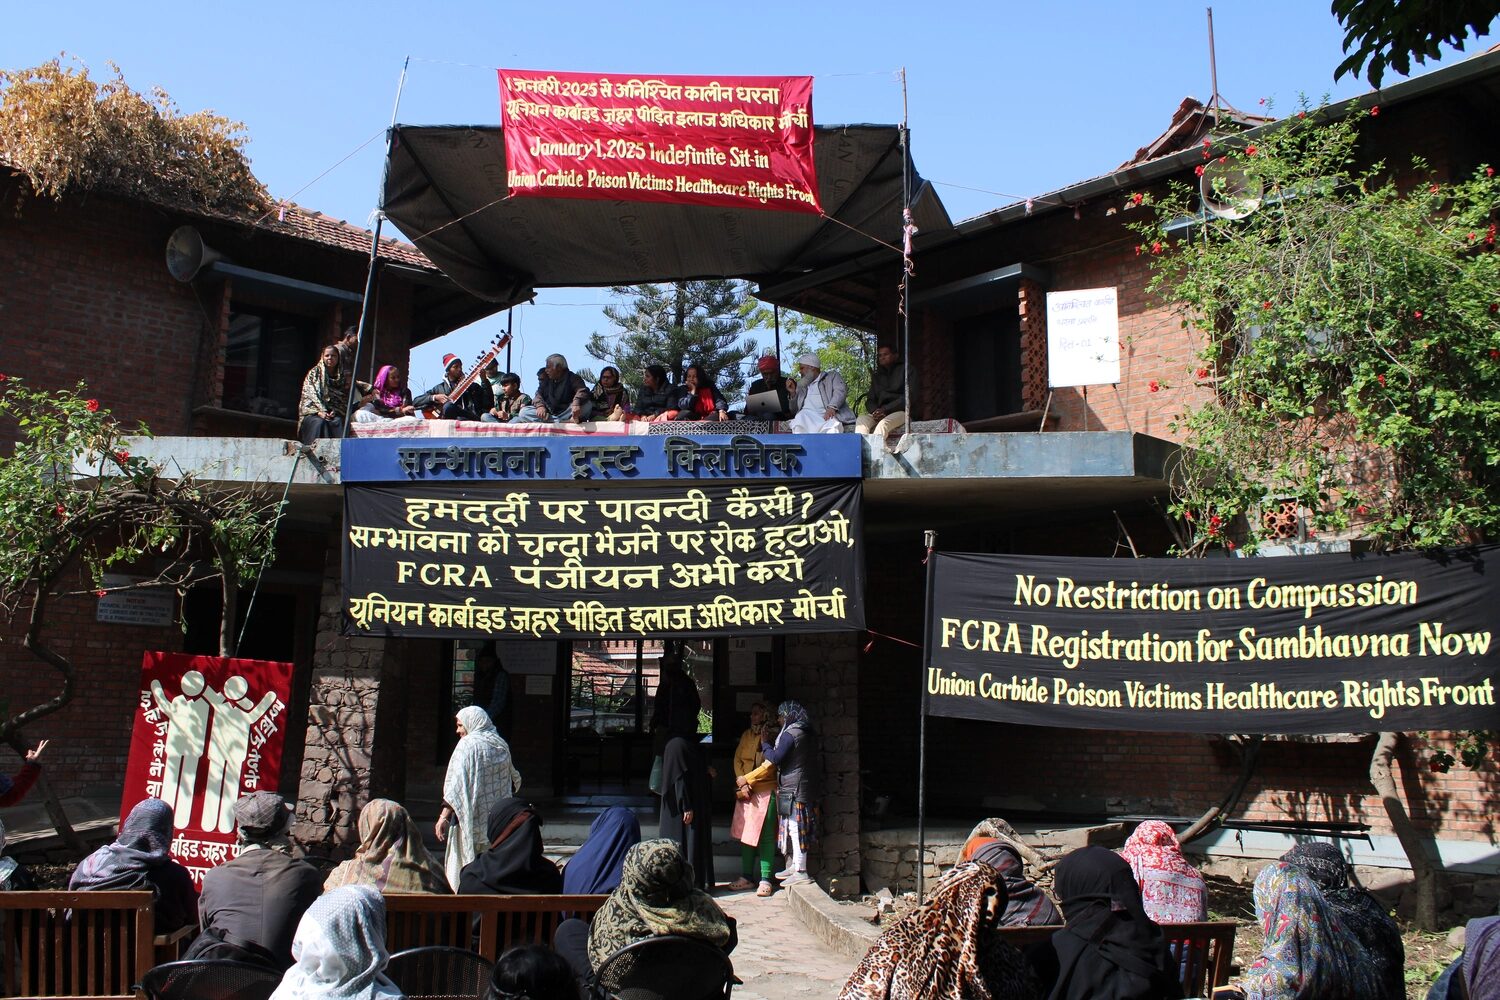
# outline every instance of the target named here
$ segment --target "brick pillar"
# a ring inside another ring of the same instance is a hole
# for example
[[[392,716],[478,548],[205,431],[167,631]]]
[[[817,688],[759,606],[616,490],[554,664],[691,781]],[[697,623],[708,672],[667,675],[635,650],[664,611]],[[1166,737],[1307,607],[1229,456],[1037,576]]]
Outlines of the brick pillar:
[[[804,704],[821,739],[823,761],[822,836],[813,854],[815,871],[826,887],[830,878],[837,878],[853,891],[858,889],[861,872],[857,669],[859,640],[852,634],[829,633],[787,637],[785,646],[787,696]]]
[[[375,638],[358,638],[342,636],[341,553],[342,541],[340,528],[328,548],[308,703],[307,729],[293,836],[316,854],[345,854],[358,843],[356,825],[360,809],[371,799],[400,791],[389,783],[389,775],[405,767],[391,767],[400,757],[405,728],[404,708],[405,674],[393,642]]]
[[[1045,404],[1048,388],[1048,374],[1045,311],[1045,289],[1032,279],[1022,278],[1019,283],[1018,302],[1020,325],[1020,339],[1022,395],[1022,407],[1027,410],[1042,410]]]

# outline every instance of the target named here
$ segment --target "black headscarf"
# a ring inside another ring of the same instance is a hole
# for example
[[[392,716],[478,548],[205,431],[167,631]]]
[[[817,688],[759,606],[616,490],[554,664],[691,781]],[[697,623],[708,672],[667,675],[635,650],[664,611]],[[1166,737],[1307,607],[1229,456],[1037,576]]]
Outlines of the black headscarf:
[[[1405,995],[1404,968],[1404,946],[1399,929],[1390,915],[1364,888],[1351,884],[1351,868],[1336,847],[1329,843],[1311,842],[1297,845],[1283,855],[1280,860],[1302,870],[1318,887],[1347,930],[1353,935],[1376,969],[1383,990],[1375,1000],[1402,1000]]]
[[[555,864],[544,856],[541,832],[543,821],[528,801],[515,797],[499,800],[492,808],[488,818],[487,831],[490,847],[462,869],[458,890],[459,894],[554,894],[562,892],[562,877]]]
[[[1085,847],[1065,856],[1056,868],[1055,887],[1067,926],[1052,936],[1060,970],[1049,1000],[1175,1000],[1182,996],[1177,961],[1172,957],[1159,927],[1145,915],[1139,889],[1126,860],[1103,847]]]

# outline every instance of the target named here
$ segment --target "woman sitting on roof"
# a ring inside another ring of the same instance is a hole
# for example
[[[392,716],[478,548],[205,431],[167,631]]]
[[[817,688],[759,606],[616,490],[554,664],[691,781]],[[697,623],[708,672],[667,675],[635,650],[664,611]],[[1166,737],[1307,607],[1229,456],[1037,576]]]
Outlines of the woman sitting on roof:
[[[594,420],[617,421],[624,420],[629,411],[630,401],[629,391],[621,382],[618,369],[613,366],[605,366],[600,373],[598,381],[592,392]]]
[[[688,366],[674,408],[677,412],[676,419],[686,421],[722,421],[726,419],[727,403],[722,393],[697,364]]]
[[[355,423],[390,422],[403,419],[413,423],[418,419],[410,390],[406,385],[402,370],[395,365],[386,365],[379,370],[373,388],[373,396],[355,412]]]
[[[342,438],[352,375],[342,370],[340,351],[336,345],[331,344],[323,349],[319,362],[309,371],[304,380],[299,409],[300,419],[298,432],[300,441],[307,446],[321,438]],[[372,387],[364,383],[356,383],[362,398],[372,392]]]

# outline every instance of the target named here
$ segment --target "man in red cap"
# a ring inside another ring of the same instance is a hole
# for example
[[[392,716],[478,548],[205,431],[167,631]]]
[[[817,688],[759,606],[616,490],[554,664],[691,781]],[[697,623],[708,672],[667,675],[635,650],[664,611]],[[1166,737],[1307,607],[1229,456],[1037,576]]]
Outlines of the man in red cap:
[[[463,363],[459,357],[451,353],[443,355],[444,380],[413,400],[413,405],[419,410],[440,405],[442,419],[478,421],[481,414],[476,407],[479,397],[472,387],[457,399],[452,399],[452,391],[464,378]]]
[[[755,364],[760,377],[747,388],[747,400],[758,393],[767,392],[776,392],[778,401],[778,413],[770,419],[785,420],[790,419],[790,402],[785,380],[781,375],[779,362],[773,354],[767,354],[760,357]]]

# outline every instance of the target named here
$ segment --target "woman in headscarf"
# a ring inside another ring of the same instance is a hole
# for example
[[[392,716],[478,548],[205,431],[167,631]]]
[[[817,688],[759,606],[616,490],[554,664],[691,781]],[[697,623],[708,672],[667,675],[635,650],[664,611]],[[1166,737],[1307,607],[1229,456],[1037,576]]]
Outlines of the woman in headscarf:
[[[450,758],[443,786],[444,803],[436,824],[437,839],[446,844],[445,873],[450,886],[458,886],[461,870],[486,848],[492,838],[486,836],[485,825],[496,803],[517,793],[521,785],[521,775],[514,765],[508,745],[500,736],[484,708],[470,705],[458,711],[456,729],[460,738]]]
[[[1393,919],[1363,887],[1351,884],[1352,870],[1336,847],[1328,843],[1314,842],[1297,845],[1282,856],[1281,860],[1298,868],[1311,878],[1344,927],[1355,939],[1363,953],[1362,961],[1369,962],[1375,967],[1382,989],[1374,996],[1374,1000],[1405,1000],[1404,946],[1399,929]]]
[[[304,378],[299,408],[299,438],[303,444],[312,444],[317,438],[341,438],[348,404],[352,373],[343,371],[339,349],[336,345],[329,345],[323,349],[319,360]],[[368,384],[358,383],[357,388],[362,398],[373,390]]]
[[[462,869],[458,884],[459,894],[556,894],[562,890],[562,877],[556,865],[545,857],[541,830],[543,822],[532,804],[522,799],[511,797],[496,802],[488,817],[487,830],[488,848]]]
[[[1040,995],[1038,985],[1022,954],[997,934],[1006,902],[1004,879],[997,870],[982,862],[964,861],[944,875],[923,905],[907,913],[881,934],[844,986],[838,1000],[903,1000],[920,997],[926,1000],[1030,1000]]]
[[[410,390],[406,385],[402,370],[394,365],[385,365],[378,371],[373,387],[373,394],[365,404],[356,411],[355,418],[356,422],[390,421],[405,418],[410,422],[417,418]]]
[[[1056,867],[1055,887],[1067,925],[1051,937],[1057,963],[1057,975],[1049,1000],[1171,1000],[1182,996],[1177,961],[1170,953],[1160,929],[1144,912],[1139,889],[1128,865],[1118,854],[1101,847],[1085,847],[1066,855]]]
[[[629,849],[641,841],[640,826],[635,814],[625,807],[612,806],[597,816],[591,825],[587,839],[563,870],[563,893],[568,894],[603,894],[611,891],[620,883],[624,859]]]
[[[1005,892],[1004,909],[999,922],[1001,926],[1036,926],[1059,925],[1063,923],[1061,915],[1045,892],[1026,877],[1022,849],[1018,836],[1009,824],[999,818],[990,818],[977,825],[962,849],[960,859],[982,861],[999,871],[1004,882]]]
[[[390,799],[373,799],[361,810],[357,827],[361,842],[352,859],[339,864],[325,880],[324,891],[347,885],[368,885],[383,893],[448,893],[452,891],[443,870],[424,845],[420,832],[407,810]]]
[[[1149,820],[1139,824],[1119,853],[1127,862],[1140,889],[1145,913],[1158,924],[1202,921],[1207,919],[1206,884],[1198,870],[1185,860],[1172,827],[1160,820]]]
[[[741,843],[741,877],[729,887],[739,891],[757,888],[757,896],[768,897],[775,891],[771,880],[774,863],[776,824],[771,819],[775,816],[776,767],[765,760],[760,744],[771,736],[767,729],[768,709],[764,703],[754,702],[749,711],[750,726],[741,736],[735,752],[736,798],[730,832]]]
[[[1463,979],[1470,1000],[1500,1000],[1500,917],[1489,917],[1470,921],[1466,926],[1463,960]]]
[[[286,972],[270,1000],[400,1000],[405,995],[383,973],[387,963],[385,906],[380,893],[368,885],[338,887],[320,897],[301,918],[292,945],[294,963]]]
[[[667,743],[663,753],[661,803],[658,835],[677,844],[692,867],[694,884],[702,890],[714,886],[711,817],[711,789],[709,768],[702,756],[700,743],[675,735]]]
[[[1378,975],[1311,877],[1294,865],[1278,861],[1264,868],[1254,882],[1253,899],[1264,936],[1262,951],[1236,983],[1247,1000],[1366,1000],[1380,992]]]
[[[777,791],[778,841],[787,860],[787,867],[775,876],[785,884],[809,881],[807,851],[816,843],[820,821],[821,762],[818,750],[818,739],[805,708],[798,701],[781,702],[777,709],[779,732],[773,744],[762,742],[764,759],[777,767]]]
[[[12,858],[4,856],[6,841],[6,832],[3,822],[0,822],[0,891],[33,891],[37,888],[35,881],[27,868]]]
[[[82,861],[69,879],[70,891],[119,891],[151,887],[156,893],[155,925],[164,934],[198,921],[198,896],[191,876],[185,868],[169,856],[173,833],[173,809],[160,799],[146,798],[134,806],[121,826],[116,840],[98,849]]]
[[[615,952],[635,942],[662,935],[678,935],[700,940],[729,952],[734,946],[733,926],[715,901],[705,892],[693,886],[693,870],[676,844],[669,840],[658,839],[641,842],[627,852],[620,882],[588,925],[579,920],[567,921],[568,931],[559,926],[557,948],[578,971],[585,964],[589,972],[596,969]],[[586,937],[586,955],[578,954]]]
[[[699,365],[694,364],[687,367],[675,406],[678,420],[722,421],[726,418],[727,403],[722,393]]]
[[[594,420],[624,420],[629,407],[629,392],[621,382],[618,369],[613,366],[605,366],[600,372],[598,381],[592,392]]]

